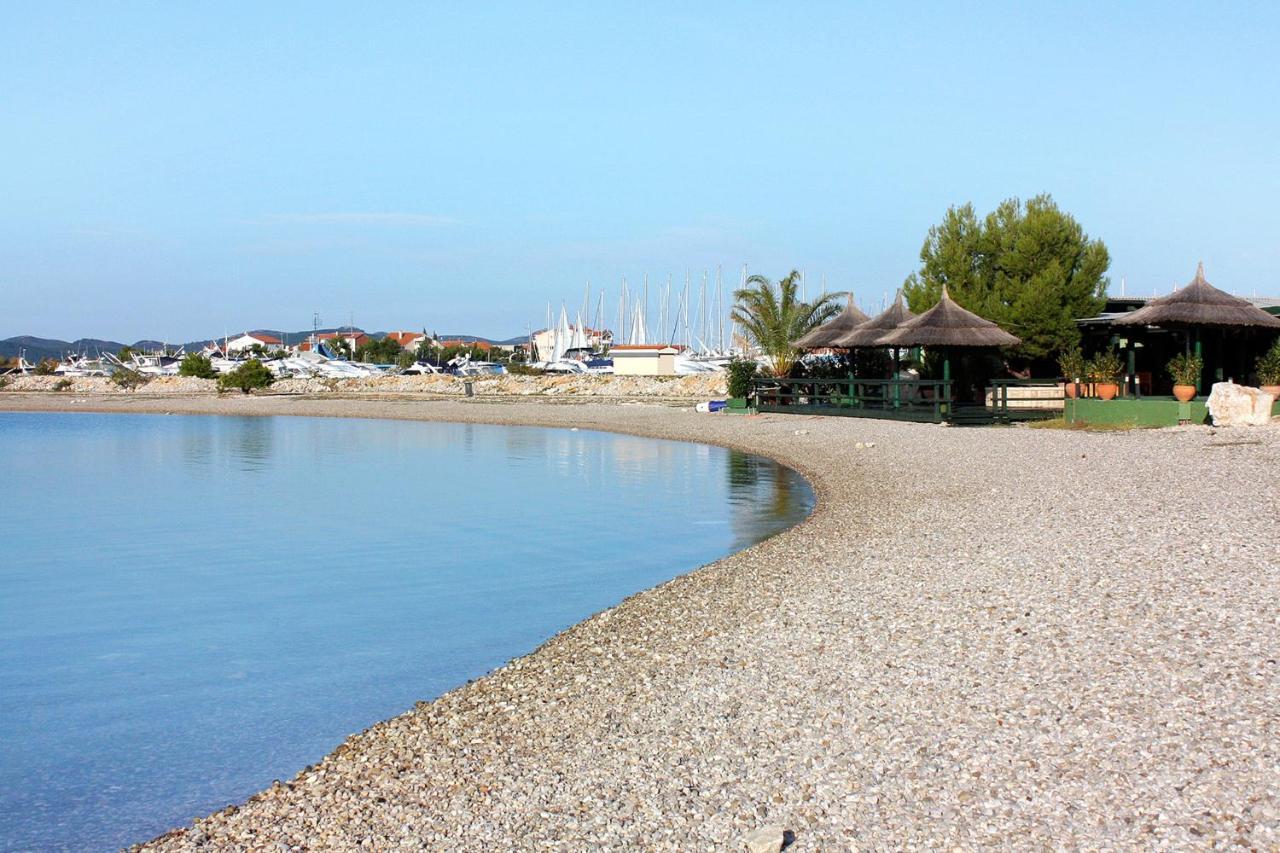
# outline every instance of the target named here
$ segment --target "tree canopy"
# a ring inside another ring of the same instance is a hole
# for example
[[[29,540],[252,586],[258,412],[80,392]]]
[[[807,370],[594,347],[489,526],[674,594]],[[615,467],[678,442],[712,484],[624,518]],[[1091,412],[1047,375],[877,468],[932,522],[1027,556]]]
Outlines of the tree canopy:
[[[384,338],[368,341],[356,349],[355,356],[357,361],[379,364],[396,364],[404,350],[396,340],[389,337]]]
[[[1080,333],[1074,320],[1095,315],[1102,310],[1109,281],[1105,274],[1110,264],[1109,252],[1100,240],[1090,239],[1076,219],[1059,208],[1050,195],[1042,194],[1023,203],[1017,198],[1007,199],[980,222],[971,204],[949,208],[942,222],[930,228],[920,254],[921,268],[907,278],[903,288],[912,312],[921,313],[938,302],[944,284],[952,298],[963,307],[993,321],[1022,339],[1014,354],[1030,361],[1044,361],[1080,342]]]
[[[809,303],[798,298],[800,274],[794,270],[776,284],[762,275],[753,275],[747,281],[747,286],[735,292],[735,305],[732,315],[749,339],[754,343],[771,359],[773,371],[776,376],[787,376],[799,355],[793,343],[807,332],[831,318],[840,310],[835,294],[824,294]]]

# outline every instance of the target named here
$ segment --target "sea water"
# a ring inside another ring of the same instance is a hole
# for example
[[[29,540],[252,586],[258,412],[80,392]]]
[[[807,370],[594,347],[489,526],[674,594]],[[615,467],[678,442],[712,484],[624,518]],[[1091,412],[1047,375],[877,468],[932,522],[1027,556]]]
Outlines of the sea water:
[[[0,413],[0,850],[107,849],[143,840],[246,797],[322,758],[349,735],[449,690],[533,649],[558,631],[637,592],[780,531],[808,515],[814,499],[802,477],[770,460],[709,446],[573,430],[343,419]]]

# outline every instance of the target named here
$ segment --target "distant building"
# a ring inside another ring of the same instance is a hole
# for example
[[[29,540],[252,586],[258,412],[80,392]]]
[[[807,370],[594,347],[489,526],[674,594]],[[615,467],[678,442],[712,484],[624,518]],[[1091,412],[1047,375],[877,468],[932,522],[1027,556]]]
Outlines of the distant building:
[[[339,340],[345,341],[353,352],[359,347],[372,341],[371,337],[359,330],[347,330],[343,331],[318,333],[314,337],[321,343],[331,342]],[[301,351],[308,351],[312,348],[310,336],[297,347]]]
[[[277,350],[283,348],[283,342],[277,337],[261,332],[247,333],[236,338],[228,340],[225,345],[226,353],[244,352],[252,349],[257,346],[272,350]]]
[[[556,328],[552,327],[533,332],[532,337],[539,359],[547,360],[554,348]],[[599,350],[611,347],[613,340],[613,333],[608,330],[598,330],[583,325],[583,338],[587,346],[594,350]],[[569,338],[562,341],[562,347],[568,347],[573,337],[573,333],[576,328],[576,324],[569,324]]]
[[[423,342],[430,340],[430,337],[423,332],[399,331],[393,331],[387,333],[385,337],[396,342],[404,349],[411,352],[416,350]]]
[[[614,375],[659,376],[671,376],[676,374],[675,359],[683,348],[677,346],[661,344],[614,345],[609,352],[613,358]]]

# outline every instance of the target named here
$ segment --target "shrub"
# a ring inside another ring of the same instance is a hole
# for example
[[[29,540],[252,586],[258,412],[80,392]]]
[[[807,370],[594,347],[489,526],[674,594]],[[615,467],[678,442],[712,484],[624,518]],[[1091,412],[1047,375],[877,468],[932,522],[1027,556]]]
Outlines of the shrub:
[[[73,384],[72,380],[68,378],[62,378],[53,384],[52,389],[54,391],[67,391],[71,389]]]
[[[751,383],[758,371],[758,363],[752,359],[734,358],[729,363],[727,369],[728,376],[727,383],[729,396],[736,398],[745,398],[750,394]]]
[[[54,375],[58,363],[54,361],[46,358],[40,360],[33,371],[35,375]]]
[[[1085,371],[1091,380],[1098,383],[1116,383],[1123,372],[1124,368],[1121,358],[1114,350],[1107,350],[1097,354],[1085,363]]]
[[[148,377],[136,371],[126,368],[119,368],[112,374],[111,379],[117,386],[130,391],[135,390],[145,384],[149,381]]]
[[[1173,380],[1175,385],[1192,386],[1196,385],[1203,371],[1203,359],[1197,354],[1183,353],[1175,356],[1167,365],[1167,369]]]
[[[1058,365],[1063,377],[1069,382],[1075,382],[1087,377],[1087,363],[1078,345],[1063,351],[1058,358]]]
[[[190,353],[185,356],[179,366],[179,376],[207,379],[217,378],[217,372],[209,358],[199,353]]]
[[[247,394],[253,389],[268,387],[274,380],[274,376],[268,368],[256,359],[250,359],[232,371],[217,378],[219,391],[238,389]]]
[[[9,377],[5,375],[0,375],[0,389],[7,387],[11,381]]]
[[[1261,385],[1280,385],[1280,339],[1277,339],[1274,345],[1257,360],[1256,369]]]

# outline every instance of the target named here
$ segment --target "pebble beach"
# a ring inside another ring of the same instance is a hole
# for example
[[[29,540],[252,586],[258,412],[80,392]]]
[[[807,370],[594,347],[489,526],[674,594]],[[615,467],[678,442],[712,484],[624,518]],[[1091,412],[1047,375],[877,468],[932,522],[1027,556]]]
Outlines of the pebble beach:
[[[248,396],[0,392],[0,409],[400,418],[596,429],[718,444],[774,457],[808,477],[819,502],[810,519],[772,539],[627,599],[487,675],[352,736],[330,755],[252,798],[139,846],[145,850],[278,849],[747,849],[748,839],[768,850],[882,849],[1280,847],[1280,428],[1187,428],[1100,433],[1030,428],[957,428],[846,418],[696,414],[689,403],[344,398],[340,393]],[[649,513],[655,536],[675,521]]]

